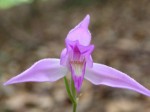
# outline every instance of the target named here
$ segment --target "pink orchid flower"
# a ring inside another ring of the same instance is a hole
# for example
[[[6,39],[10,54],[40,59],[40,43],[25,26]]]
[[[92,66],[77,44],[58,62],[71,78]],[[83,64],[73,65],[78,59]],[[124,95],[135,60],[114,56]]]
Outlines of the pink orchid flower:
[[[78,25],[69,32],[67,36],[65,42],[67,47],[63,49],[61,54],[60,59],[50,58],[48,58],[40,60],[34,64],[29,68],[20,74],[7,81],[4,85],[15,84],[13,83],[32,82],[46,82],[44,81],[52,82],[56,81],[64,77],[68,72],[71,73],[72,78],[74,82],[75,87],[77,91],[80,91],[81,86],[84,78],[85,79],[86,79],[95,85],[105,85],[118,88],[123,88],[133,90],[140,93],[145,95],[150,96],[150,91],[130,77],[126,74],[111,67],[102,64],[94,63],[92,59],[91,54],[94,49],[94,45],[90,44],[91,39],[91,35],[88,29],[88,26],[90,21],[90,17],[88,14]]]

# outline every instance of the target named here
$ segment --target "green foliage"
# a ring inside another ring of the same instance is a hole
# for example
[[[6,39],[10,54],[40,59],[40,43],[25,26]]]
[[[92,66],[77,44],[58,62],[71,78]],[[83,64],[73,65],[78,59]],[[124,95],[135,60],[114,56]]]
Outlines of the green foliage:
[[[0,0],[0,9],[7,9],[20,4],[25,3],[30,3],[34,1],[32,0]]]

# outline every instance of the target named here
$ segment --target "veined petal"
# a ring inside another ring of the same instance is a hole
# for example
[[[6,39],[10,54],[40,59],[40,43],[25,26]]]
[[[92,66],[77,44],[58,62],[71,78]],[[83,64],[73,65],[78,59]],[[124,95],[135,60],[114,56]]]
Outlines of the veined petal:
[[[61,59],[60,64],[67,67],[71,73],[72,77],[72,78],[74,81],[75,87],[78,92],[79,92],[82,84],[85,72],[85,68],[88,67],[92,67],[93,63],[92,56],[91,58],[91,54],[94,49],[94,45],[90,45],[86,46],[80,45],[79,41],[78,40],[74,41],[67,40],[66,43],[66,48],[62,51],[61,55]]]
[[[79,41],[72,41],[66,40],[66,48],[62,51],[61,56],[61,64],[64,65],[68,65],[65,63],[68,63],[68,61],[66,61],[74,58],[76,61],[79,61],[78,58],[79,60],[79,57],[85,58],[86,63],[86,67],[90,67],[90,69],[93,65],[93,59],[92,61],[91,53],[92,53],[94,49],[94,45],[92,45],[84,46],[79,43]]]
[[[128,89],[133,90],[140,93],[145,95],[150,96],[150,91],[130,77],[126,74],[115,69],[111,67],[101,64],[94,63],[92,68],[87,69],[86,73],[85,74],[85,78],[91,82],[96,85],[100,85],[100,84],[109,86],[119,88],[124,88]]]
[[[74,41],[78,40],[81,45],[85,45],[86,46],[90,44],[91,39],[91,35],[88,29],[88,26],[90,21],[90,17],[88,14],[77,26],[68,33],[66,40]]]
[[[20,74],[12,78],[5,83],[4,84],[4,85],[15,84],[13,83],[29,82],[43,82],[48,81],[52,82],[57,80],[65,76],[67,72],[67,68],[64,67],[60,65],[60,61],[59,59],[55,59],[47,58],[48,59],[43,59],[37,62],[31,66],[31,67]]]
[[[69,71],[71,72],[72,78],[74,82],[76,90],[79,92],[82,84],[85,72],[86,67],[92,67],[93,65],[93,61],[91,55],[94,49],[94,45],[90,45],[91,37],[91,35],[88,29],[88,26],[90,21],[90,17],[88,14],[76,27],[69,32],[67,36],[65,41],[66,45],[66,48],[64,49],[63,50],[60,57],[60,64],[68,68]]]
[[[74,79],[74,84],[77,91],[79,92],[84,78],[85,70],[86,63],[84,59],[80,61],[70,61],[70,69],[72,76],[73,81]]]

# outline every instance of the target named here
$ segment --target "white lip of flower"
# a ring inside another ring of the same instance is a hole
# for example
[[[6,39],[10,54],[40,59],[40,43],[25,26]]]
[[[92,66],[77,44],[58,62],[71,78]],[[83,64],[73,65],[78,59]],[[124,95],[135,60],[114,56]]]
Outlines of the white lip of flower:
[[[75,73],[76,76],[81,76],[83,72],[83,68],[85,63],[85,59],[82,61],[70,61],[70,64]]]

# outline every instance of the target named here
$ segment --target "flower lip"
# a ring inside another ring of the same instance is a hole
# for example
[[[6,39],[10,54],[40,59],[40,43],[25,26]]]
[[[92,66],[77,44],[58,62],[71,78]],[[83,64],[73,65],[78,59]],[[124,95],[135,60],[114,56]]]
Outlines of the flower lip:
[[[86,62],[85,63],[85,59],[78,61],[70,61],[69,63],[72,70],[74,70],[76,76],[81,76],[83,71],[84,66]]]
[[[76,43],[72,46],[71,47],[69,58],[69,61],[70,67],[75,73],[75,75],[80,76],[82,75],[83,65],[85,65],[86,62],[84,53],[81,52],[78,46],[78,42]]]
[[[85,72],[86,62],[84,58],[82,59],[84,60],[82,60],[78,61],[80,60],[76,61],[70,61],[69,66],[70,64],[70,71],[72,75],[72,79],[74,80],[74,84],[77,91],[79,92],[82,85],[82,84],[84,77]]]
[[[74,41],[71,41],[66,39],[66,45],[67,49],[66,53],[68,56],[69,69],[72,75],[72,77],[74,81],[75,87],[77,91],[80,91],[81,86],[83,81],[86,68],[86,65],[90,63],[88,62],[92,63],[94,62],[91,62],[91,59],[89,59],[90,55],[94,48],[94,46],[92,45],[85,46],[80,44],[78,40]]]

